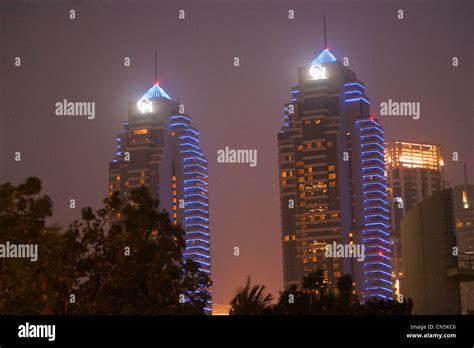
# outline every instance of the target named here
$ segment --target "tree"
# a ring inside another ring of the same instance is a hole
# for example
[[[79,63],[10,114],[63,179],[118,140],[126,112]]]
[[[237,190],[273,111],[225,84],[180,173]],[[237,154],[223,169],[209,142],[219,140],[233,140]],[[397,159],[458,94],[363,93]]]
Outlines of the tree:
[[[0,262],[0,314],[52,314],[62,307],[63,302],[58,295],[64,287],[62,285],[71,281],[69,273],[63,271],[64,267],[61,262],[62,248],[62,240],[57,227],[46,228],[45,224],[46,218],[52,215],[52,202],[48,196],[40,196],[41,186],[40,179],[30,177],[17,187],[7,183],[0,186],[0,244],[5,247],[9,245],[24,245],[37,246],[38,257],[36,261],[26,258],[3,258]],[[51,277],[52,272],[59,274],[56,278]]]
[[[413,301],[409,298],[401,302],[395,300],[387,299],[381,299],[373,298],[365,302],[361,309],[361,314],[368,315],[411,315],[413,307]]]
[[[320,270],[316,270],[303,278],[303,283],[301,289],[294,285],[282,292],[276,305],[271,308],[270,312],[274,314],[287,315],[324,315],[328,314],[351,315],[410,315],[413,307],[413,301],[409,299],[402,303],[392,300],[370,299],[361,305],[359,298],[354,292],[353,281],[351,275],[344,275],[337,280],[335,293],[329,291],[328,283],[324,276],[324,272]]]
[[[3,259],[0,265],[0,314],[202,314],[209,297],[210,278],[192,261],[183,259],[182,252],[184,248],[184,231],[178,226],[172,224],[168,214],[158,210],[158,201],[153,198],[144,186],[126,195],[116,192],[104,200],[104,207],[95,213],[91,208],[83,208],[81,220],[71,224],[65,233],[61,233],[59,228],[49,228],[45,226],[45,218],[52,215],[52,202],[47,196],[39,197],[41,182],[35,178],[29,178],[25,183],[17,187],[7,184],[0,186],[0,236],[2,242],[33,243],[39,246],[39,262],[22,259]]]
[[[231,306],[230,315],[259,315],[263,314],[268,313],[271,304],[273,300],[273,296],[270,294],[265,294],[265,286],[259,285],[255,285],[251,287],[250,282],[250,275],[247,279],[246,285],[238,290],[235,295],[231,302]]]
[[[158,201],[154,199],[143,185],[126,196],[115,191],[109,198],[104,200],[104,208],[95,213],[90,208],[84,209],[81,223],[76,221],[67,232],[77,240],[82,250],[88,250],[78,266],[85,276],[85,280],[79,284],[78,290],[79,298],[78,312],[88,314],[202,314],[209,297],[210,278],[203,272],[199,271],[198,265],[193,261],[183,259],[182,252],[185,246],[184,232],[180,226],[173,225],[167,213],[158,211]],[[109,230],[105,234],[104,227],[110,225]]]
[[[337,279],[337,289],[338,293],[337,300],[337,310],[339,314],[355,314],[359,311],[360,307],[358,296],[354,294],[353,280],[350,275],[344,275]]]

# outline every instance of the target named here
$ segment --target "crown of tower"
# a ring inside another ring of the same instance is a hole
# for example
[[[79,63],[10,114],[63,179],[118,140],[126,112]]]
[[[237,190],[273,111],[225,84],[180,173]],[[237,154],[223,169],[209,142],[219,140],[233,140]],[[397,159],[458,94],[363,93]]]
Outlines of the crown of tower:
[[[315,58],[313,60],[311,63],[311,65],[318,65],[323,64],[332,63],[336,61],[336,59],[332,53],[331,54],[327,48],[324,50]]]
[[[170,100],[171,100],[171,97],[160,87],[158,83],[157,83],[151,87],[142,97],[144,99],[152,99],[162,97],[166,98]]]

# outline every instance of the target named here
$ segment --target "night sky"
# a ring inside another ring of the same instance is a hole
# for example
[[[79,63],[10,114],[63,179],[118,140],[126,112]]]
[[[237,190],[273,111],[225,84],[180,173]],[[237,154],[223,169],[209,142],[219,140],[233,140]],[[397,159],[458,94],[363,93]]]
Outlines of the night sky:
[[[380,103],[388,100],[421,102],[421,117],[418,121],[407,117],[380,116],[387,138],[440,144],[444,147],[446,178],[452,186],[463,182],[462,160],[470,162],[469,181],[474,184],[473,55],[473,1],[327,1],[252,1],[1,1],[0,6],[0,183],[7,181],[17,184],[29,176],[38,176],[43,182],[43,191],[54,199],[54,216],[48,221],[66,226],[80,215],[80,209],[86,206],[99,207],[108,190],[108,165],[115,153],[115,139],[127,117],[127,103],[140,97],[154,82],[154,50],[158,57],[158,77],[161,86],[174,99],[184,103],[201,135],[201,145],[209,161],[210,204],[214,303],[228,303],[237,287],[243,285],[248,274],[256,282],[267,285],[275,295],[282,288],[282,278],[277,159],[277,134],[283,124],[282,107],[290,98],[290,89],[296,84],[298,67],[307,65],[324,47],[321,16],[326,15],[329,48],[336,58],[349,57],[350,67],[366,85],[373,115],[378,117]],[[96,102],[96,116],[93,121],[83,117],[57,117],[54,104],[63,100]],[[244,164],[218,164],[216,152],[226,146],[236,149],[258,149],[258,164],[254,169]],[[186,20],[178,20],[178,9],[186,10]],[[22,153],[22,162],[13,161],[16,150]],[[123,67],[124,57],[131,57],[131,67]],[[69,20],[69,9],[76,10],[76,20]],[[295,10],[295,20],[288,20],[288,9]],[[76,199],[77,209],[69,209],[70,198]],[[397,19],[397,9],[404,10],[404,20]],[[240,57],[240,67],[233,67],[233,57]],[[453,162],[450,155],[456,150],[460,161]],[[452,67],[453,56],[459,57],[459,67]],[[17,55],[22,61],[22,67],[13,66]],[[240,257],[233,256],[234,246],[240,247]]]

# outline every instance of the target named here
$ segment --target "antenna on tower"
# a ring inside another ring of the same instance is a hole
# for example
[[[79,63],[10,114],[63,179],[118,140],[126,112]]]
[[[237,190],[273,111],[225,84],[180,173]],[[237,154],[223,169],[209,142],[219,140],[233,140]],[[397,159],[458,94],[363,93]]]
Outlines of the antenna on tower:
[[[325,15],[323,15],[323,19],[324,33],[324,48],[326,49],[328,48],[327,43],[327,39],[326,26]]]
[[[155,78],[154,83],[156,84],[158,80],[157,75],[157,54],[155,50],[154,55],[154,60],[155,74]]]

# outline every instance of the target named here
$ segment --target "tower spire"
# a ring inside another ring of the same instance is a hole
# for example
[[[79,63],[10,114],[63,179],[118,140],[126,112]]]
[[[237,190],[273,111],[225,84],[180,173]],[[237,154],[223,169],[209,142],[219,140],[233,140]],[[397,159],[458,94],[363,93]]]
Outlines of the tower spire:
[[[327,40],[326,25],[325,15],[323,15],[323,19],[324,33],[324,49],[327,49],[328,48],[327,44]]]
[[[155,75],[154,83],[156,84],[158,80],[157,75],[157,54],[155,50],[154,55],[154,63],[155,73],[154,77]]]

